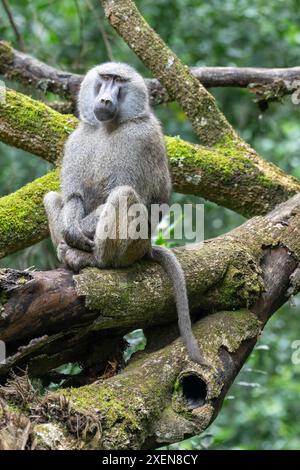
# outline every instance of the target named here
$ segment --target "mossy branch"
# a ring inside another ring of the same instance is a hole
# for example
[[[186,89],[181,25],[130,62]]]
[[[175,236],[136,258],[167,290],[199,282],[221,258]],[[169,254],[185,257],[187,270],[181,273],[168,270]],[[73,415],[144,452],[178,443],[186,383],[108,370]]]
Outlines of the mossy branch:
[[[175,190],[204,197],[216,203],[230,208],[246,216],[251,216],[265,213],[300,190],[300,183],[294,178],[285,174],[282,170],[258,157],[255,153],[242,146],[238,149],[226,147],[211,149],[191,144],[176,137],[165,137]],[[34,153],[57,165],[61,159],[65,140],[78,123],[75,117],[63,115],[51,109],[44,104],[14,91],[8,90],[5,103],[0,104],[0,139],[4,142]],[[29,184],[25,189],[0,199],[0,257],[30,245],[48,235],[42,200],[46,192],[58,187],[58,175],[53,175]],[[21,224],[17,220],[30,222],[27,227],[25,223]]]
[[[122,373],[112,378],[77,388],[62,389],[55,393],[49,393],[43,398],[33,392],[28,378],[16,378],[0,391],[0,397],[16,411],[18,404],[26,408],[31,416],[36,416],[30,421],[32,436],[38,437],[36,449],[44,448],[49,430],[57,425],[60,429],[59,435],[65,435],[65,442],[71,443],[71,448],[75,449],[80,446],[84,449],[125,449],[136,450],[142,448],[147,448],[181,440],[187,436],[199,433],[205,429],[213,419],[215,406],[224,386],[224,380],[232,379],[236,372],[234,369],[243,343],[248,340],[253,346],[261,328],[261,322],[247,310],[234,312],[221,312],[199,322],[193,329],[210,366],[204,369],[192,363],[187,358],[181,340],[176,340],[167,347],[149,354],[145,353],[140,355],[127,366]],[[185,384],[192,378],[193,382],[193,399],[189,396]],[[220,358],[219,353],[221,347],[226,347],[226,357]],[[75,427],[70,425],[77,422],[85,425]],[[0,425],[0,442],[6,437],[2,435]],[[56,449],[54,442],[50,448]]]
[[[55,170],[29,184],[26,185],[14,193],[0,198],[0,258],[26,247],[34,244],[48,236],[48,224],[43,204],[43,198],[47,192],[59,190],[59,183],[58,170]]]
[[[63,115],[55,111],[42,103],[15,91],[7,89],[4,102],[0,102],[0,140],[5,143],[35,154],[54,164],[62,154],[65,141],[68,136],[74,129],[77,123],[77,119],[71,115]]]
[[[124,0],[116,2],[109,0],[101,0],[106,16],[111,24],[128,45],[166,89],[171,98],[177,101],[190,119],[195,131],[204,145],[211,146],[226,141],[237,142],[239,139],[232,127],[218,108],[214,98],[200,83],[174,53],[147,23],[140,13],[132,0]]]
[[[93,335],[98,334],[111,338],[132,329],[152,327],[174,321],[176,317],[173,292],[169,280],[163,270],[154,262],[142,261],[127,269],[101,270],[88,268],[76,275],[69,271],[60,269],[47,272],[19,272],[11,270],[2,270],[0,274],[0,338],[9,345],[10,354],[5,364],[0,366],[0,375],[6,375],[11,367],[30,365],[31,372],[37,375],[59,365],[65,360],[83,360],[82,350],[86,348],[86,343],[99,344]],[[262,299],[265,307],[266,301],[264,290],[269,281],[270,299],[267,308],[268,314],[274,311],[286,298],[289,276],[296,268],[300,258],[300,196],[299,194],[267,216],[254,218],[226,235],[189,249],[183,248],[174,250],[185,272],[191,311],[195,317],[204,312],[250,308]],[[279,249],[283,251],[283,258],[279,267],[276,258]],[[265,267],[266,260],[273,263],[270,269]],[[264,316],[259,315],[259,319],[264,321]]]
[[[77,93],[82,79],[81,75],[74,74],[59,70],[45,63],[40,61],[26,53],[14,49],[9,42],[0,40],[0,73],[10,80],[15,80],[26,86],[33,87],[45,93],[49,91],[69,100],[75,102]]]
[[[205,367],[190,362],[180,338],[159,350],[155,331],[150,339],[150,351],[142,353],[132,360],[122,373],[105,380],[99,380],[90,385],[60,390],[42,397],[34,392],[27,378],[16,378],[0,391],[7,404],[15,410],[19,404],[27,410],[30,417],[31,441],[36,443],[35,448],[49,448],[96,449],[145,449],[180,440],[199,433],[206,429],[219,413],[225,395],[247,357],[251,352],[262,329],[271,315],[286,299],[291,277],[296,270],[299,259],[299,232],[297,249],[294,243],[297,239],[291,234],[295,222],[299,231],[299,221],[300,200],[299,196],[268,217],[269,223],[274,229],[284,217],[290,224],[290,241],[296,251],[292,253],[287,247],[276,246],[265,249],[261,264],[261,271],[264,284],[264,292],[250,308],[236,311],[216,313],[197,322],[193,330],[207,363]],[[58,442],[49,439],[49,434],[55,430]],[[0,446],[7,434],[0,431]],[[287,242],[287,233],[283,227],[282,239]],[[13,426],[12,435],[16,434]]]

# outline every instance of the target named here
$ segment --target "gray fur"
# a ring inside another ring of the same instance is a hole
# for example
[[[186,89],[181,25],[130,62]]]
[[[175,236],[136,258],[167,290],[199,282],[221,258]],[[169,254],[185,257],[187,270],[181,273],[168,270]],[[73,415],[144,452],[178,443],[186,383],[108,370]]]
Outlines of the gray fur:
[[[61,194],[52,192],[46,195],[45,204],[52,240],[57,250],[58,258],[76,272],[86,266],[96,266],[100,268],[129,266],[145,255],[149,255],[163,266],[173,283],[179,318],[179,328],[190,355],[193,360],[203,363],[196,340],[192,334],[184,274],[174,254],[166,249],[151,246],[150,239],[104,239],[99,236],[105,221],[108,230],[117,230],[115,219],[110,217],[108,208],[110,203],[118,212],[119,196],[128,196],[130,204],[143,203],[149,212],[151,204],[162,204],[168,202],[171,190],[171,183],[163,134],[159,123],[150,109],[147,89],[143,79],[130,65],[117,63],[106,63],[93,68],[88,72],[81,85],[79,96],[79,106],[80,124],[67,140],[61,172]],[[118,96],[118,103],[108,104],[116,107],[117,111],[110,120],[99,120],[96,116],[96,107],[101,99],[101,92],[105,87],[105,79],[113,91],[111,96]]]

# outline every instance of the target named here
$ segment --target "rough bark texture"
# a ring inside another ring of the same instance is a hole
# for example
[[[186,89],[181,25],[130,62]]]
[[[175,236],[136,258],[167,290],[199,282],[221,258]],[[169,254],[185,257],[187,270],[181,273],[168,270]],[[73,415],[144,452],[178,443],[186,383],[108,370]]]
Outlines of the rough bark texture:
[[[9,79],[16,80],[26,86],[32,86],[44,92],[50,91],[70,101],[69,106],[65,109],[66,105],[63,103],[59,105],[60,112],[67,113],[74,109],[74,105],[80,84],[84,76],[59,70],[27,54],[18,51],[5,41],[0,41],[0,73]],[[230,67],[193,67],[189,69],[205,88],[218,87],[249,87],[250,91],[257,91],[258,87],[262,87],[266,95],[268,91],[268,99],[276,98],[280,95],[293,93],[294,89],[292,82],[300,79],[300,67],[284,68],[270,68]],[[166,90],[157,79],[146,79],[152,105],[165,103],[171,100]]]
[[[223,311],[207,316],[195,324],[194,332],[207,363],[205,368],[190,362],[180,339],[156,351],[153,336],[151,351],[140,354],[132,360],[122,373],[106,380],[76,388],[69,388],[41,397],[35,394],[26,379],[16,379],[1,390],[1,395],[6,401],[6,423],[10,418],[10,425],[15,419],[8,406],[13,405],[14,413],[18,405],[26,403],[32,437],[26,440],[29,447],[34,440],[36,448],[141,449],[177,441],[202,431],[211,423],[218,413],[226,392],[249,354],[269,317],[286,300],[291,289],[291,279],[298,266],[300,254],[300,195],[296,197],[266,217],[258,217],[213,243],[231,243],[247,253],[251,269],[257,278],[258,288],[255,302],[249,298],[248,307],[229,312]],[[11,426],[9,437],[0,432],[0,443],[15,436],[18,425]],[[240,268],[226,268],[234,271],[233,279],[242,275],[243,263]],[[49,443],[49,433],[57,431],[57,444]],[[12,296],[18,296],[18,288],[12,286]],[[32,281],[26,278],[23,286],[29,286]],[[86,307],[94,308],[85,296]],[[254,280],[248,277],[249,286]],[[101,317],[96,324],[101,327]]]
[[[241,144],[239,148],[221,147],[211,149],[188,143],[178,138],[166,137],[166,143],[175,191],[201,196],[248,216],[266,213],[279,203],[287,199],[300,190],[300,183],[294,178],[287,175],[274,165],[265,161],[247,147]],[[3,142],[14,145],[36,154],[50,162],[58,164],[61,158],[65,140],[75,127],[78,121],[74,117],[59,114],[45,105],[19,93],[8,90],[5,104],[0,104],[0,137]],[[58,188],[58,173],[54,172],[30,184],[15,193],[0,199],[0,256],[2,257],[19,249],[29,246],[47,236],[46,219],[42,201],[45,193]]]
[[[136,328],[168,323],[176,318],[173,295],[170,283],[162,269],[153,262],[142,261],[128,269],[112,270],[84,269],[78,276],[64,270],[41,273],[2,270],[0,280],[1,317],[0,322],[0,338],[6,342],[9,352],[8,362],[0,367],[0,374],[6,375],[10,367],[29,364],[33,373],[45,372],[65,361],[66,356],[59,352],[63,349],[75,359],[80,359],[89,338],[96,332],[116,336],[121,332]],[[266,274],[262,268],[267,252],[279,246],[284,247],[286,257],[294,260],[293,271],[300,255],[300,216],[299,212],[300,196],[296,197],[266,217],[256,217],[223,237],[208,241],[201,247],[175,249],[176,253],[185,271],[191,310],[196,315],[219,310],[249,308],[262,298]],[[286,292],[286,281],[283,268],[272,273],[276,289],[272,297],[282,303],[282,296],[278,287],[283,278]],[[38,372],[34,371],[34,356],[39,356]],[[275,309],[270,305],[268,311]],[[62,344],[71,346],[62,348]]]
[[[227,150],[230,154],[243,151],[249,160],[258,164],[262,160],[252,148],[238,136],[219,109],[213,96],[208,93],[173,52],[147,23],[138,10],[132,0],[123,0],[119,2],[112,0],[101,0],[106,16],[111,24],[152,73],[165,87],[171,97],[176,99],[186,113],[202,143],[209,147],[219,148],[221,146],[223,150]]]

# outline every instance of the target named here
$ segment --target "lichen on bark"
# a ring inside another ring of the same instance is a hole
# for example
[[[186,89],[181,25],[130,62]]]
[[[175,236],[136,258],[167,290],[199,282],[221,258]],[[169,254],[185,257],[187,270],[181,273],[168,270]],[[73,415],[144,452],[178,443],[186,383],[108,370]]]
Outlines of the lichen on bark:
[[[23,390],[22,380],[16,379],[19,385],[14,387],[14,380],[10,382],[8,388],[1,388],[1,396],[16,409],[21,406],[20,412],[32,417],[32,434],[36,435],[38,448],[42,448],[123,449],[135,450],[142,448],[149,439],[153,442],[162,443],[173,442],[194,433],[201,432],[214,417],[215,403],[221,393],[226,377],[232,375],[231,362],[223,362],[219,356],[221,350],[225,347],[229,354],[235,354],[246,340],[256,338],[260,331],[260,323],[255,316],[245,309],[237,312],[220,312],[202,320],[194,326],[194,332],[207,361],[206,368],[193,364],[189,359],[180,339],[176,340],[164,348],[149,354],[141,353],[139,357],[133,359],[122,373],[106,380],[100,380],[92,384],[76,388],[67,388],[41,396],[36,392]],[[186,400],[181,386],[182,378],[193,375],[200,377],[207,384],[207,393],[201,406],[191,408]],[[25,383],[30,384],[27,378]],[[58,433],[54,436],[55,429]]]

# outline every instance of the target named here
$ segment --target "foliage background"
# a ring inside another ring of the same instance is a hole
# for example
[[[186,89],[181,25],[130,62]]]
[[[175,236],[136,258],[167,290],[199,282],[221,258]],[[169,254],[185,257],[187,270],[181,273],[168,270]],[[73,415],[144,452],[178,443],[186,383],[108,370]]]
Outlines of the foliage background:
[[[160,0],[137,0],[137,4],[148,21],[185,63],[192,65],[223,66],[292,67],[298,65],[300,38],[300,12],[298,0]],[[222,413],[204,436],[191,438],[180,445],[186,448],[237,449],[299,449],[299,425],[300,365],[292,364],[292,341],[300,339],[299,322],[299,302],[295,299],[294,305],[286,305],[271,320],[258,345],[240,374],[225,401]],[[66,70],[83,73],[97,63],[109,60],[110,56],[103,39],[103,28],[115,60],[129,62],[147,77],[148,72],[107,23],[97,0],[9,0],[15,20],[23,38],[27,52],[50,64]],[[294,106],[288,96],[283,103],[272,103],[263,114],[248,91],[228,88],[212,90],[225,114],[236,129],[265,157],[300,179],[300,139],[299,106]],[[50,165],[34,156],[0,143],[0,195],[7,194],[48,171]],[[21,268],[33,266],[39,269],[53,268],[56,263],[49,240],[0,261],[0,265]],[[223,233],[240,224],[244,219],[235,213],[205,201],[205,237],[212,237]],[[191,126],[176,104],[155,108],[167,135],[180,135],[187,140],[196,141]],[[0,37],[19,47],[0,2]],[[174,200],[185,202],[192,199],[175,193]],[[41,93],[31,90],[32,96],[39,97]],[[6,84],[22,90],[16,83]]]

